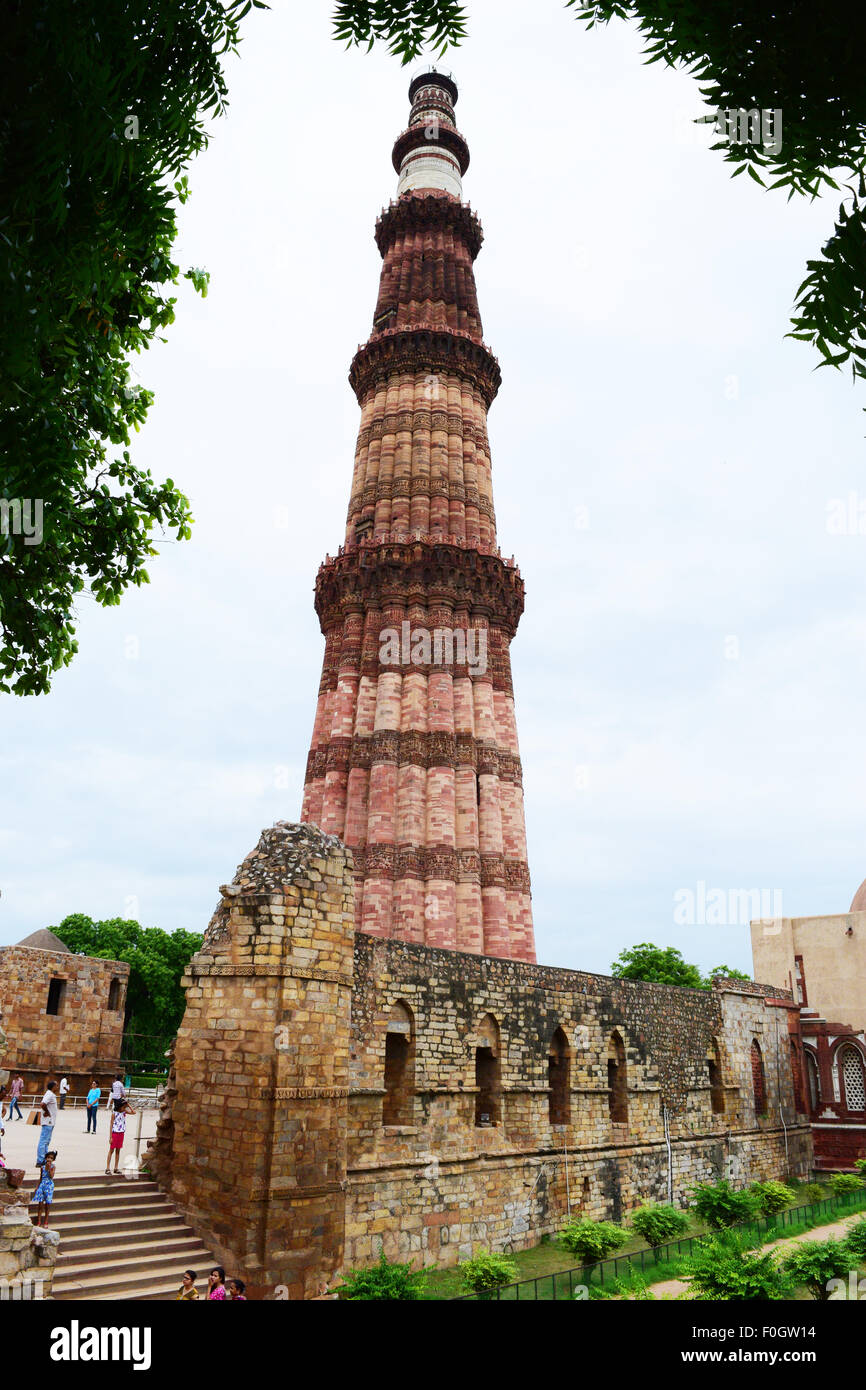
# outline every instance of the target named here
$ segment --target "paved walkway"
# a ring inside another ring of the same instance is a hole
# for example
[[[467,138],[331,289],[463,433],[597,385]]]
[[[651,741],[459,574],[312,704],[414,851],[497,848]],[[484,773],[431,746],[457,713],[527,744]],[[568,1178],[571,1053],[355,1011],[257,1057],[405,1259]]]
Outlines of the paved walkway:
[[[58,1121],[53,1134],[50,1147],[58,1151],[56,1175],[58,1182],[65,1177],[92,1175],[105,1172],[110,1132],[111,1114],[103,1104],[98,1111],[96,1135],[86,1133],[86,1113],[84,1108],[66,1108],[58,1113]],[[30,1183],[38,1177],[35,1159],[39,1138],[39,1128],[18,1120],[4,1121],[5,1134],[0,1141],[7,1166],[27,1169],[26,1183]],[[127,1118],[127,1133],[120,1161],[121,1170],[125,1160],[136,1153],[136,1139],[139,1117],[141,1121],[140,1153],[144,1153],[148,1140],[155,1136],[158,1111],[148,1107]],[[21,1106],[25,1119],[30,1107]]]
[[[825,1226],[816,1227],[805,1233],[792,1237],[782,1237],[762,1246],[761,1251],[765,1253],[781,1247],[791,1248],[806,1241],[817,1240],[826,1240],[844,1236],[852,1225],[864,1217],[863,1211]],[[658,1298],[678,1298],[688,1293],[689,1282],[681,1279],[672,1279],[649,1285],[649,1290]]]

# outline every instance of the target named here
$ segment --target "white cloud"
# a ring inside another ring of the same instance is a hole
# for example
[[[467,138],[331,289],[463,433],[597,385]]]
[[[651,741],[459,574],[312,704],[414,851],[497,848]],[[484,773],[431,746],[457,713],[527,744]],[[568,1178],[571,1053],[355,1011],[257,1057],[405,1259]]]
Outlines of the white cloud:
[[[835,202],[795,203],[761,190],[683,134],[684,113],[700,113],[695,81],[642,63],[637,36],[623,24],[587,33],[562,6],[531,15],[515,0],[473,0],[469,43],[448,58],[461,88],[457,114],[473,153],[464,188],[487,232],[476,270],[486,338],[501,361],[504,385],[489,417],[500,540],[527,580],[526,611],[513,649],[539,959],[604,971],[621,948],[644,938],[677,945],[701,964],[749,964],[747,933],[675,928],[672,893],[701,879],[728,886],[781,885],[791,913],[844,910],[865,869],[862,574],[866,537],[827,535],[826,502],[861,486],[862,404],[841,374],[815,373],[810,350],[784,340],[792,294],[832,222]],[[311,602],[317,564],[342,541],[358,414],[345,374],[370,326],[380,263],[371,232],[378,212],[396,191],[389,149],[406,120],[408,74],[384,53],[347,53],[331,39],[326,8],[291,6],[250,14],[240,58],[229,63],[230,114],[193,170],[178,259],[211,270],[208,300],[184,288],[168,339],[135,365],[157,402],[134,448],[137,462],[184,485],[197,517],[191,543],[163,546],[148,586],[109,611],[81,602],[80,654],[46,699],[5,702],[0,840],[0,941],[14,940],[73,911],[117,916],[132,897],[147,924],[204,929],[222,883],[273,819],[298,816],[323,648]],[[575,766],[590,767],[589,787],[574,787]],[[724,659],[727,636],[739,639],[739,660]],[[589,508],[589,530],[576,529],[577,506]]]

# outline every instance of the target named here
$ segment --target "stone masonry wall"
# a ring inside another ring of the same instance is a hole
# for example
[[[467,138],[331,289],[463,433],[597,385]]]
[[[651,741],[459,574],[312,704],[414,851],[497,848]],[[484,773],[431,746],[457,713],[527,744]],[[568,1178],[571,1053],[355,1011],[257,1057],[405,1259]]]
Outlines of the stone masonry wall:
[[[35,1228],[31,1222],[28,1205],[31,1195],[30,1190],[11,1189],[5,1184],[4,1173],[0,1169],[0,1300],[33,1300],[49,1298],[59,1246],[59,1235],[57,1231],[45,1228]]]
[[[374,1262],[380,1252],[426,1264],[455,1262],[478,1245],[501,1250],[531,1245],[563,1225],[569,1212],[618,1220],[643,1201],[668,1199],[682,1202],[691,1183],[728,1176],[739,1182],[811,1171],[810,1127],[794,1102],[786,1011],[779,991],[727,981],[713,991],[675,989],[355,934],[351,856],[338,840],[311,827],[281,823],[265,832],[223,896],[186,978],[187,1008],[175,1045],[174,1073],[148,1164],[216,1254],[263,1296],[281,1284],[292,1298],[317,1297],[350,1267]],[[755,1114],[751,1057],[755,1040],[764,1059],[766,1112]],[[550,1078],[566,1065],[567,1086],[551,1109]]]
[[[413,1258],[427,1264],[456,1262],[479,1244],[497,1249],[525,1247],[560,1228],[571,1213],[618,1220],[642,1201],[668,1199],[668,1159],[663,1108],[667,1108],[674,1202],[682,1203],[692,1182],[727,1176],[742,1182],[789,1173],[809,1175],[812,1145],[806,1119],[795,1110],[784,1011],[769,1006],[760,987],[743,990],[733,981],[714,992],[676,989],[378,940],[358,934],[355,945],[345,1263],[360,1266],[378,1257],[380,1242],[389,1258]],[[410,1125],[383,1126],[385,1039],[395,1008],[412,1014],[415,1101]],[[487,1127],[475,1126],[475,1053],[492,1016],[498,1025],[502,1096],[500,1121]],[[570,1123],[552,1126],[549,1119],[548,1056],[556,1029],[564,1030],[570,1053]],[[627,1071],[627,1123],[612,1123],[607,1068],[614,1033],[621,1039]],[[767,1112],[755,1116],[750,1061],[753,1037],[766,1055]],[[713,1113],[708,1062],[719,1059],[725,1112]],[[780,1104],[788,1127],[787,1141],[779,1117]]]
[[[129,967],[126,963],[14,945],[0,949],[0,1009],[7,1038],[4,1066],[22,1074],[26,1089],[42,1089],[48,1077],[68,1076],[73,1093],[81,1094],[94,1074],[105,1080],[114,1073],[120,1055]],[[53,977],[66,982],[58,1015],[47,1014],[49,986]],[[109,1010],[109,994],[113,979],[120,981],[117,1009]]]
[[[353,924],[351,857],[339,841],[311,827],[280,824],[266,831],[223,894],[199,951],[186,973],[187,1007],[175,1044],[172,1082],[158,1127],[158,1142],[147,1154],[148,1165],[229,1269],[243,1273],[254,1294],[282,1283],[292,1298],[315,1297],[340,1268],[343,1246],[348,1050]]]

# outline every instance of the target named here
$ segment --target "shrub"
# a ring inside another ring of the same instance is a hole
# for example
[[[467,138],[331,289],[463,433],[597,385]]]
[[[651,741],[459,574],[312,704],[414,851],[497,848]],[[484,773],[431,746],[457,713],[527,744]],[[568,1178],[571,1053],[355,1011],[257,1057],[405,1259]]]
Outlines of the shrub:
[[[627,1241],[629,1235],[620,1228],[610,1223],[588,1219],[580,1219],[572,1222],[562,1230],[559,1238],[562,1246],[588,1263],[602,1259],[611,1252],[617,1249]]]
[[[668,1205],[647,1205],[634,1212],[631,1219],[631,1224],[634,1230],[647,1241],[650,1246],[657,1247],[675,1239],[688,1228],[688,1218],[686,1214]]]
[[[821,1183],[808,1183],[800,1186],[797,1192],[797,1197],[798,1201],[804,1204],[814,1204],[825,1200],[828,1194],[826,1189]]]
[[[698,1301],[744,1300],[749,1301],[778,1301],[787,1298],[791,1289],[790,1281],[776,1263],[771,1253],[763,1254],[751,1248],[748,1239],[731,1232],[701,1242],[687,1266],[691,1296]]]
[[[789,1206],[795,1199],[795,1193],[792,1188],[779,1181],[754,1182],[749,1190],[753,1196],[756,1208],[761,1216],[769,1217]]]
[[[464,1288],[474,1292],[485,1292],[495,1290],[518,1279],[517,1265],[505,1255],[481,1251],[468,1260],[461,1262],[459,1269]]]
[[[841,1173],[832,1175],[831,1184],[834,1197],[842,1197],[864,1189],[863,1179],[853,1174]]]
[[[712,1184],[698,1184],[691,1189],[694,1195],[692,1205],[696,1214],[713,1229],[719,1230],[750,1219],[755,1214],[755,1200],[753,1194],[747,1190],[732,1190],[728,1179]]]
[[[847,1275],[851,1264],[851,1253],[844,1242],[834,1240],[801,1242],[783,1259],[782,1266],[785,1272],[795,1283],[806,1287],[814,1299],[827,1302],[831,1294],[827,1287],[829,1280]]]
[[[425,1272],[413,1270],[411,1264],[392,1263],[387,1260],[382,1249],[378,1263],[370,1268],[350,1271],[336,1291],[341,1299],[349,1301],[374,1300],[419,1300]]]
[[[866,1259],[866,1217],[854,1224],[848,1231],[844,1239],[844,1243],[853,1256],[859,1261]]]
[[[855,1160],[855,1167],[862,1178],[866,1180],[866,1158],[862,1158]]]

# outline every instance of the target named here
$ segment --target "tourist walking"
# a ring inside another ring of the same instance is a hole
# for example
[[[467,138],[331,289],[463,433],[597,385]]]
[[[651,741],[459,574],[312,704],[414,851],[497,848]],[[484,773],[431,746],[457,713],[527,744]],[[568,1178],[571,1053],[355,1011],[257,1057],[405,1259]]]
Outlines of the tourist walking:
[[[99,1102],[101,1098],[101,1089],[93,1077],[86,1098],[86,1104],[87,1124],[86,1133],[97,1133],[97,1125],[96,1125]]]
[[[40,1135],[36,1156],[37,1166],[41,1166],[44,1160],[56,1125],[58,1105],[55,1090],[57,1083],[53,1080],[49,1080],[41,1102],[41,1118]]]
[[[189,1269],[183,1272],[181,1288],[176,1296],[176,1301],[189,1301],[198,1299],[199,1295],[195,1285],[195,1281],[197,1277],[196,1272]]]
[[[118,1176],[120,1156],[125,1137],[127,1115],[136,1113],[127,1101],[115,1102],[115,1109],[112,1120],[110,1142],[105,1174],[110,1176],[111,1170],[110,1166],[112,1152],[115,1158],[114,1174]]]
[[[59,1108],[62,1110],[65,1106],[66,1097],[70,1088],[68,1080],[65,1076],[61,1078],[59,1089]]]
[[[214,1267],[210,1272],[208,1279],[208,1288],[207,1301],[219,1301],[227,1299],[227,1291],[225,1285],[225,1270],[221,1267]]]
[[[16,1075],[12,1081],[10,1091],[10,1101],[7,1119],[11,1121],[13,1113],[13,1111],[17,1109],[16,1121],[23,1119],[19,1103],[21,1094],[23,1093],[24,1085],[23,1079],[20,1075]]]
[[[123,1082],[123,1078],[121,1074],[117,1074],[111,1086],[110,1097],[112,1109],[117,1110],[119,1105],[125,1098],[125,1090]]]
[[[0,1083],[0,1125],[2,1125],[3,1120],[6,1118],[4,1114],[4,1108],[7,1102],[7,1088],[5,1084]]]
[[[36,1225],[46,1227],[48,1223],[48,1212],[54,1196],[54,1179],[57,1155],[57,1151],[52,1150],[47,1152],[42,1162],[40,1181],[33,1195],[32,1204],[37,1204],[37,1216]]]

